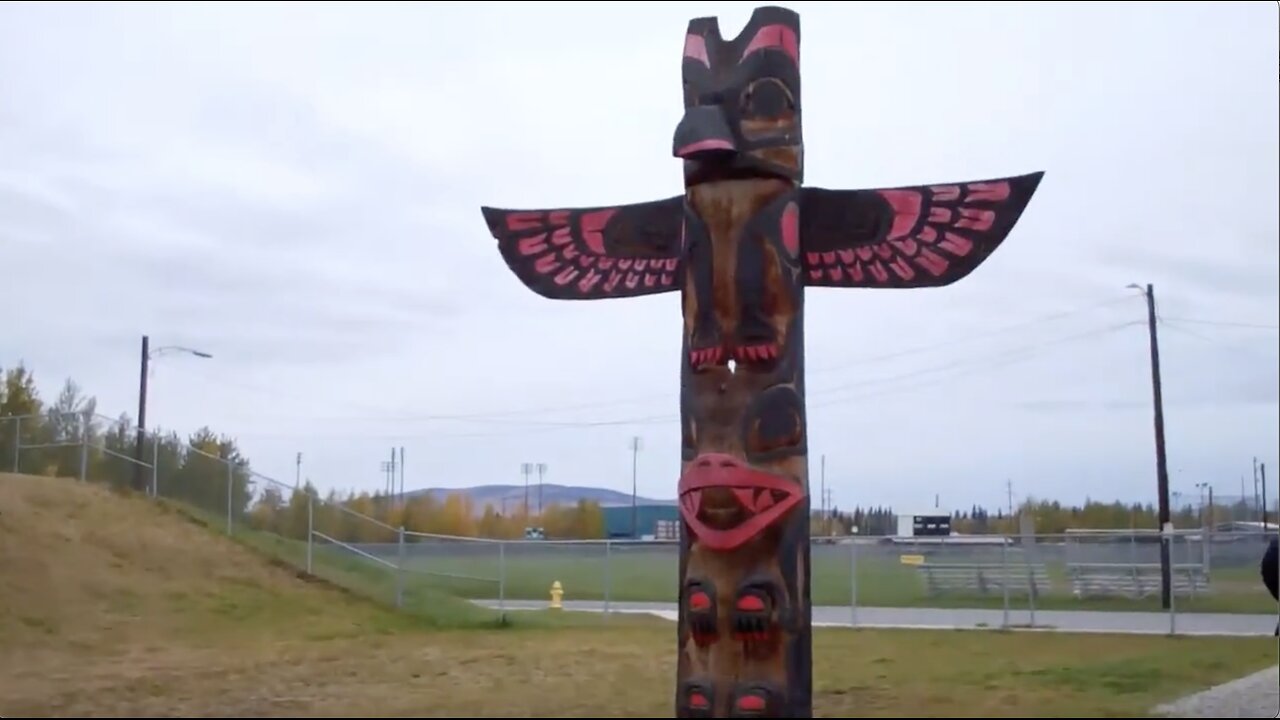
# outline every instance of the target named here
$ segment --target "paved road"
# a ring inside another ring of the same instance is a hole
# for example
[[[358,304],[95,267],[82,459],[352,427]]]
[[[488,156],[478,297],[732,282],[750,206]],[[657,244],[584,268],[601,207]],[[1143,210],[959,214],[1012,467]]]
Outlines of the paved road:
[[[850,607],[816,606],[812,609],[814,626],[952,629],[999,628],[1006,622],[1003,610],[972,609],[858,607],[855,614]],[[1144,634],[1168,634],[1172,628],[1169,614],[1154,612],[1036,611],[1033,620],[1029,610],[1009,610],[1007,623],[1019,629]],[[1184,613],[1173,617],[1173,633],[1190,635],[1272,635],[1277,625],[1277,615],[1208,613]],[[615,603],[610,604],[611,612],[648,613],[674,620],[677,614],[674,603],[634,602]],[[571,610],[602,612],[604,603],[595,601],[565,601],[564,608]],[[543,609],[548,605],[545,601],[512,601],[506,601],[506,607],[515,610]],[[476,600],[477,604],[493,608],[499,607],[497,600]]]

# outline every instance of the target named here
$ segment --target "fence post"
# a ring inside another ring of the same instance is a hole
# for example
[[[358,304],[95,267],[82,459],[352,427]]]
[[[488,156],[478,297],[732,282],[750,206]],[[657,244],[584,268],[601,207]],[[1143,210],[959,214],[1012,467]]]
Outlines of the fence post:
[[[1170,628],[1169,632],[1171,636],[1176,634],[1176,604],[1175,600],[1176,594],[1176,566],[1173,542],[1174,537],[1171,531],[1166,539],[1162,537],[1162,542],[1167,541],[1170,547],[1170,573],[1171,579],[1169,597],[1169,612]],[[1166,531],[1162,530],[1162,536]]]
[[[88,412],[84,412],[81,416],[81,439],[79,471],[79,478],[81,482],[87,482],[88,456],[89,442],[90,416]]]
[[[229,536],[233,534],[233,518],[232,514],[233,500],[233,464],[228,460],[226,460],[227,471],[226,476],[227,498],[226,496],[227,506],[227,513],[226,532]]]
[[[158,499],[158,459],[159,439],[157,435],[152,435],[152,447],[153,451],[152,458],[152,470],[151,491],[152,497]]]
[[[308,491],[307,496],[307,532],[306,555],[306,571],[309,576],[313,574],[312,560],[314,531],[313,524],[313,513],[314,495]]]
[[[14,422],[14,433],[13,474],[19,473],[20,469],[21,428],[21,421],[22,419],[19,415]]]
[[[606,618],[610,615],[611,576],[611,541],[606,538],[605,545],[604,584],[604,604],[603,611]]]
[[[1008,566],[1008,545],[1010,541],[1010,537],[1004,536],[1001,540],[1002,577],[1003,611],[1002,628],[1008,629],[1009,625],[1009,589]]]
[[[1213,534],[1214,530],[1212,522],[1212,517],[1210,517],[1210,521],[1203,530],[1201,536],[1201,541],[1203,560],[1203,569],[1207,579],[1211,569],[1212,561],[1211,557],[1212,553]],[[1212,516],[1212,505],[1210,505],[1210,513]],[[1212,491],[1209,496],[1212,497]]]
[[[858,591],[857,590],[857,546],[856,537],[851,537],[850,548],[851,592],[851,626],[856,627],[857,623]]]
[[[398,548],[397,567],[396,590],[396,597],[395,604],[398,609],[403,608],[404,576],[405,544],[405,529],[401,525],[398,530]]]
[[[498,570],[499,574],[498,583],[498,592],[499,596],[498,600],[500,613],[503,619],[505,619],[505,551],[506,540],[499,540],[499,565]]]

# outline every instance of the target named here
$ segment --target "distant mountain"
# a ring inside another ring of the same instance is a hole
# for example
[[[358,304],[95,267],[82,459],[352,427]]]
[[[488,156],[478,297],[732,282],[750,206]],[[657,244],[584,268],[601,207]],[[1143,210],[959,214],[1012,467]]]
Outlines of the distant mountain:
[[[409,497],[428,495],[442,503],[449,494],[462,493],[469,496],[475,512],[481,513],[489,503],[499,512],[503,511],[504,502],[508,512],[521,507],[525,497],[525,485],[484,485],[464,488],[430,488],[406,492]],[[610,489],[580,486],[573,486],[545,483],[541,487],[541,496],[543,508],[553,505],[574,505],[580,500],[594,501],[602,507],[631,505],[632,499],[630,494]],[[536,482],[528,485],[528,497],[531,511],[537,511],[539,490]],[[661,500],[637,496],[636,501],[637,505],[674,505],[676,500]]]

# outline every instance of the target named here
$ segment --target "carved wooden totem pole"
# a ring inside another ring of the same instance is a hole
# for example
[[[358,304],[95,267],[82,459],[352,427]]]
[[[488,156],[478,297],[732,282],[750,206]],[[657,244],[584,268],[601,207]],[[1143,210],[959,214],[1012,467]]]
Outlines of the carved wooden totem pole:
[[[804,287],[813,286],[852,288],[919,288],[945,286],[969,274],[1005,239],[1033,195],[1042,174],[888,189],[846,190],[804,188],[798,14],[780,7],[760,7],[737,38],[723,39],[716,18],[697,18],[688,23],[683,62],[685,113],[674,134],[674,156],[684,160],[685,193],[662,200],[606,207],[536,210],[482,209],[507,265],[527,287],[547,298],[587,300],[680,291],[682,299],[681,415],[683,459],[678,491],[683,527],[679,564],[678,664],[675,709],[676,717],[811,717],[811,637],[809,504],[804,366]]]

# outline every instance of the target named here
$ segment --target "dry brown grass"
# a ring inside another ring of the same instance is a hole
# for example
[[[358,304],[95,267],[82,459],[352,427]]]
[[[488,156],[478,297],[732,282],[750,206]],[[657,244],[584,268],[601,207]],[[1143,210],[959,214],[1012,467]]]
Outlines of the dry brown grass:
[[[674,676],[674,629],[662,620],[614,618],[610,627],[565,627],[439,631],[268,563],[250,550],[150,503],[62,480],[0,475],[0,716],[376,717],[671,717]],[[826,717],[980,716],[1136,716],[1156,703],[1275,663],[1273,640],[1092,636],[987,632],[819,631],[815,636],[815,711]]]

